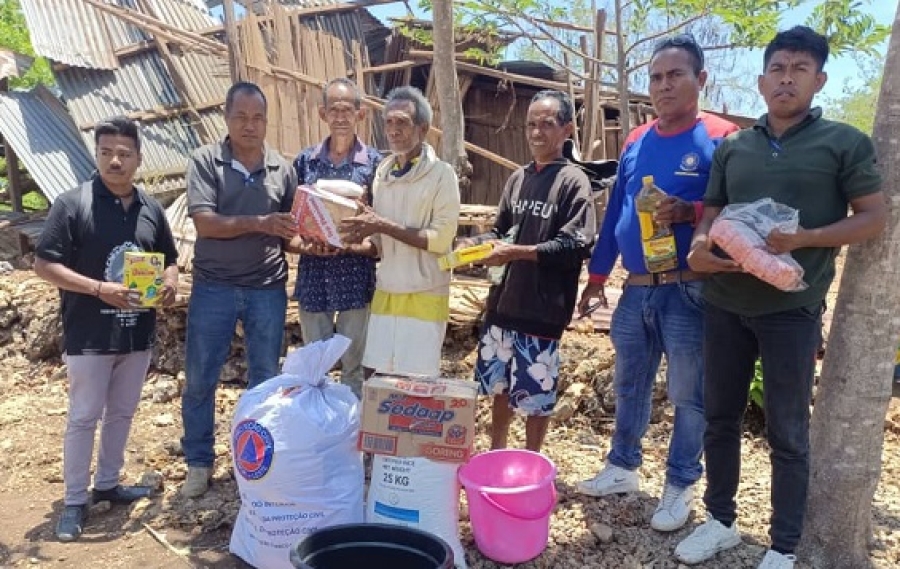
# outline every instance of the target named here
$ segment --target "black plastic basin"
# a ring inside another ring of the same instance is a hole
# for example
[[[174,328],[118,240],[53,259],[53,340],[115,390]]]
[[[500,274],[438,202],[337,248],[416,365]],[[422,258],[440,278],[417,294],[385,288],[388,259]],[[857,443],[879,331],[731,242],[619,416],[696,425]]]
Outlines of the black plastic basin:
[[[453,553],[447,543],[439,537],[420,530],[384,524],[347,524],[320,529],[307,537],[291,550],[290,559],[296,569],[450,569],[454,567]]]

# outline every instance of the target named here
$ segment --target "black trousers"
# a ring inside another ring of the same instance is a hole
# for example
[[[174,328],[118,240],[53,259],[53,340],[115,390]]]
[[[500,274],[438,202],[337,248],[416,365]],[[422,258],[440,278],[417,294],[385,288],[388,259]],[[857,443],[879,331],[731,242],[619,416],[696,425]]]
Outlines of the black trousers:
[[[740,449],[743,417],[748,403],[748,393],[757,357],[762,361],[767,438],[769,443],[772,469],[771,500],[773,511],[770,528],[772,548],[784,552],[792,552],[799,541],[805,512],[809,473],[809,408],[815,369],[815,354],[819,345],[822,307],[821,303],[797,309],[754,317],[745,317],[707,304],[704,323],[705,409],[707,424],[704,439],[708,486],[704,499],[708,512],[720,522],[730,525],[736,518],[736,498],[740,477]]]

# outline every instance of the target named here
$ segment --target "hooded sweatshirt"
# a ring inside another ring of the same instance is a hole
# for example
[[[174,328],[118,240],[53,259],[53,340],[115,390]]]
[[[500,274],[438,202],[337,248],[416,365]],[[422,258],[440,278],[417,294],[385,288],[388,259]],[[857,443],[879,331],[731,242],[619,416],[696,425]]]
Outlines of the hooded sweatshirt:
[[[438,159],[433,148],[424,143],[422,152],[410,171],[399,177],[392,174],[396,158],[391,156],[382,161],[376,172],[373,187],[373,207],[377,214],[405,227],[425,229],[429,249],[423,250],[410,246],[386,235],[375,235],[374,240],[381,258],[376,275],[376,289],[390,294],[428,292],[435,294],[449,294],[450,272],[440,270],[437,261],[438,257],[450,252],[457,229],[460,210],[460,198],[457,178],[451,166]]]
[[[489,238],[503,239],[515,228],[514,243],[520,245],[537,245],[537,261],[514,261],[508,264],[501,283],[492,287],[488,297],[486,323],[530,335],[559,340],[570,321],[575,307],[579,277],[583,260],[590,256],[596,230],[596,218],[589,180],[582,170],[563,159],[538,168],[532,163],[514,172],[508,180],[499,204],[497,221]]]

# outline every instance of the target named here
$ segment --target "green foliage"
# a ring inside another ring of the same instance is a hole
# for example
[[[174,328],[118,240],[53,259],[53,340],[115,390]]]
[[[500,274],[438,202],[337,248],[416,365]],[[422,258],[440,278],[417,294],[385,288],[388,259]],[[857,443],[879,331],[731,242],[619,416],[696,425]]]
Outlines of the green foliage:
[[[18,53],[35,57],[24,16],[20,6],[18,0],[0,0],[0,46]],[[14,88],[29,88],[39,84],[51,85],[55,82],[48,62],[45,58],[37,57],[32,66],[22,77],[10,79],[10,86]]]
[[[873,62],[866,66],[862,66],[863,82],[859,84],[844,83],[842,95],[825,99],[823,104],[827,117],[849,124],[870,135],[873,131],[876,109],[883,76],[883,70],[878,62]]]
[[[751,404],[756,405],[759,409],[764,410],[764,387],[761,361],[757,359],[754,369],[754,375],[750,385],[749,394]]]
[[[23,208],[26,211],[41,211],[49,209],[49,202],[40,192],[32,191],[22,196]]]
[[[24,195],[22,199],[23,203],[23,208],[25,212],[30,212],[45,211],[49,209],[50,205],[44,196],[38,192],[32,191]],[[0,202],[0,211],[11,211],[12,207],[10,203],[6,202]],[[0,182],[0,188],[3,188],[3,184]]]
[[[878,56],[877,47],[890,35],[890,26],[878,25],[873,16],[862,13],[862,8],[870,2],[862,0],[818,0],[818,4],[814,9],[807,24],[829,38],[829,42],[833,55],[854,54],[864,54],[870,56]]]

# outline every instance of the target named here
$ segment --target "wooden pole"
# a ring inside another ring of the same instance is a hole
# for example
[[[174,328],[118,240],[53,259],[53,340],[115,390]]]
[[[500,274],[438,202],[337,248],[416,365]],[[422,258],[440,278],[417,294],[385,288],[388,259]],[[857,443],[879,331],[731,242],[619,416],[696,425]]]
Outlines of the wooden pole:
[[[600,105],[597,95],[597,90],[593,81],[588,81],[585,86],[585,94],[582,109],[582,116],[581,127],[582,137],[580,150],[582,159],[589,160],[592,150],[593,142],[595,135],[593,121],[596,107]],[[594,67],[589,58],[585,57],[583,61],[583,68],[586,75],[593,79],[593,71]],[[581,51],[586,54],[589,49],[587,35],[581,35],[579,39]]]
[[[9,193],[12,209],[16,212],[24,212],[22,197],[22,184],[21,175],[19,171],[19,163],[17,155],[9,145],[5,144]]]
[[[521,84],[528,85],[544,89],[549,89],[565,91],[567,87],[565,83],[558,81],[547,80],[513,73],[460,61],[456,60],[457,71],[463,71],[496,78]],[[410,50],[408,55],[410,59],[418,59],[433,60],[433,52],[424,50]],[[575,92],[581,95],[584,89],[578,85]],[[611,83],[605,86],[613,86]]]
[[[602,103],[598,100],[594,110],[594,116],[591,118],[594,123],[592,129],[595,137],[599,138],[600,144],[600,159],[608,159],[607,143],[606,138],[606,125],[604,108]],[[602,61],[606,34],[607,13],[605,9],[596,11],[594,46],[594,56],[596,60]],[[592,70],[595,74],[595,79],[599,82],[601,79],[602,68],[595,65]],[[593,158],[593,144],[588,156]]]
[[[566,88],[572,102],[574,111],[575,99],[575,95],[568,52],[564,52],[563,54],[564,63],[566,70]],[[575,128],[573,130],[572,136],[575,148],[581,149],[579,129],[577,127],[577,122],[573,116],[573,120],[575,123]]]
[[[22,193],[22,182],[19,170],[19,164],[17,156],[14,151],[8,143],[0,138],[4,145],[7,168],[8,189],[12,210],[15,212],[23,212]],[[5,77],[0,80],[0,92],[8,92],[9,88],[8,78]]]
[[[239,44],[239,38],[237,32],[234,9],[233,0],[223,0],[224,16],[224,22],[226,33],[226,37],[228,48],[228,62],[231,82],[234,83],[240,80],[239,66],[237,64],[237,56],[236,49]]]

